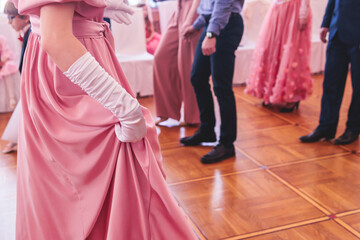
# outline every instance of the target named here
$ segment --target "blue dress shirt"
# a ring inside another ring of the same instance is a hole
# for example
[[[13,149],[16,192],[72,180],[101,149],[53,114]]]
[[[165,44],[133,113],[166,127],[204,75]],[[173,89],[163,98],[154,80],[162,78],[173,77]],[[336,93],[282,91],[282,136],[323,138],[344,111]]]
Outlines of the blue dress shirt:
[[[197,10],[199,16],[194,23],[193,26],[196,30],[200,30],[201,28],[205,26],[206,22],[204,15],[211,15],[207,31],[219,35],[221,30],[227,25],[230,17],[231,13],[240,13],[245,0],[201,0],[200,4]]]

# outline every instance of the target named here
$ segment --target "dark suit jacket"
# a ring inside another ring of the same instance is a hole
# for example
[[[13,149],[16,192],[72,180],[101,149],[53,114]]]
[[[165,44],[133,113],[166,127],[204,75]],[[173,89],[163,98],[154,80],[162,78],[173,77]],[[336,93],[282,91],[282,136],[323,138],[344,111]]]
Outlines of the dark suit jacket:
[[[350,44],[360,44],[360,0],[329,0],[323,20],[322,27],[329,28],[330,34],[330,39],[338,32],[340,39],[344,42]],[[335,10],[336,1],[339,1],[339,6],[338,11]]]
[[[29,32],[28,30],[24,36],[23,42],[22,45],[21,53],[20,58],[19,70],[20,74],[22,72],[23,62],[24,55],[27,45],[28,39],[31,31],[31,27],[29,30]]]

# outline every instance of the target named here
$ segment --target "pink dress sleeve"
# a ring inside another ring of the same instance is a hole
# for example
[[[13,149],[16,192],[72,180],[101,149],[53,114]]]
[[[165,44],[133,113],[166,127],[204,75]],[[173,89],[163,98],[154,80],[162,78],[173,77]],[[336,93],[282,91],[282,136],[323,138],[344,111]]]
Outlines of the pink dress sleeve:
[[[39,15],[40,11],[40,8],[45,5],[53,3],[62,3],[77,2],[80,6],[81,7],[86,5],[94,7],[103,8],[107,5],[105,5],[105,0],[12,0],[15,5],[18,9],[20,14]]]
[[[300,10],[299,14],[300,18],[307,18],[309,14],[310,5],[310,1],[308,0],[301,0]]]

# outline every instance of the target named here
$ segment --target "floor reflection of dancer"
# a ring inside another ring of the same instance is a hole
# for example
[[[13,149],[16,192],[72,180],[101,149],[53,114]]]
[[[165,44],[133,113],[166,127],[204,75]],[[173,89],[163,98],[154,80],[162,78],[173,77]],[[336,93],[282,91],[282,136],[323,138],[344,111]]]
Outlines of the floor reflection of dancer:
[[[19,67],[19,71],[21,74],[22,69],[24,53],[26,49],[27,45],[28,38],[30,34],[31,29],[30,28],[30,20],[29,16],[25,15],[19,15],[17,9],[11,1],[9,1],[5,4],[4,13],[7,14],[9,23],[13,29],[19,33],[19,40],[22,46]],[[9,121],[8,125],[7,125],[1,138],[9,142],[5,147],[2,152],[5,153],[10,153],[16,151],[17,147],[18,137],[18,122],[19,116],[21,109],[21,103],[19,102],[16,107]]]
[[[32,31],[25,55],[21,89],[22,113],[20,117],[18,162],[17,167],[17,198],[16,239],[56,240],[71,239],[105,240],[110,239],[159,239],[191,240],[196,238],[183,213],[169,191],[162,172],[161,153],[151,113],[140,105],[132,93],[115,55],[113,38],[107,24],[103,22],[104,8],[107,16],[119,21],[127,15],[125,11],[132,12],[126,4],[117,0],[85,0],[81,1],[65,0],[14,0],[20,8],[19,12],[31,15]]]

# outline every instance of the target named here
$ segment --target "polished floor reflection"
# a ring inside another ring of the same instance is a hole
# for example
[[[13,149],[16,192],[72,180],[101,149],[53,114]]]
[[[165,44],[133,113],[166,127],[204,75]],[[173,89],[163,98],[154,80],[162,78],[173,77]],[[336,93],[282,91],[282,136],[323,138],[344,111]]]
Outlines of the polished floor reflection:
[[[173,193],[194,227],[200,239],[240,239],[263,240],[277,239],[302,240],[345,240],[360,239],[360,147],[358,141],[346,146],[336,146],[330,140],[311,144],[301,144],[297,137],[311,132],[317,125],[320,107],[322,76],[315,76],[314,93],[310,99],[301,103],[300,108],[292,113],[281,113],[275,108],[263,108],[260,100],[243,94],[244,87],[235,87],[238,115],[238,137],[236,143],[236,157],[213,165],[204,165],[200,163],[200,157],[210,151],[211,146],[184,147],[178,142],[179,138],[193,133],[197,129],[193,127],[158,127],[159,136],[164,160],[164,168],[167,175],[167,181]],[[0,155],[0,239],[9,240],[14,239],[16,175],[16,153],[8,155]],[[341,113],[337,136],[344,132],[348,109],[351,98],[351,87],[348,83]],[[155,114],[153,97],[139,99],[141,103],[146,106]],[[11,114],[0,114],[0,134],[3,130]],[[6,142],[0,142],[0,147],[4,146]]]

